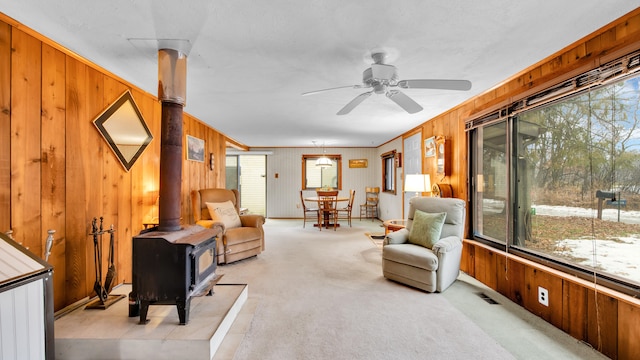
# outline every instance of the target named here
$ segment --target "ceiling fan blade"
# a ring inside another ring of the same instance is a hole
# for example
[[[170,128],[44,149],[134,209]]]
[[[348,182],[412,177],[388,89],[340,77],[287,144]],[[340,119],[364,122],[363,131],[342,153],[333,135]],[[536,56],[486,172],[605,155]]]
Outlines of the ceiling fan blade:
[[[395,90],[391,90],[386,93],[386,96],[397,104],[410,114],[416,113],[424,109],[412,99],[405,94],[399,91]]]
[[[349,113],[350,112],[357,106],[361,103],[373,93],[373,91],[368,91],[370,92],[366,92],[359,95],[342,108],[337,114],[338,115],[344,115]]]
[[[470,81],[466,80],[458,80],[436,79],[416,79],[414,80],[404,80],[398,81],[397,86],[401,88],[408,89],[412,88],[423,89],[434,89],[457,90],[470,90],[472,85]]]
[[[359,89],[365,87],[362,85],[350,85],[346,86],[343,86],[325,89],[324,89],[313,91],[302,93],[302,96],[312,95],[324,92],[340,89],[347,88]]]

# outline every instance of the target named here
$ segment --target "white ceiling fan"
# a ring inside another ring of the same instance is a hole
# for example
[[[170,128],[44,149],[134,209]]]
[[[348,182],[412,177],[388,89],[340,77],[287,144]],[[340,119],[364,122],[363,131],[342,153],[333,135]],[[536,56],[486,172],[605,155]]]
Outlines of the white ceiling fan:
[[[337,89],[350,88],[358,89],[363,88],[369,88],[373,89],[359,95],[352,100],[339,111],[336,115],[344,115],[349,113],[357,106],[374,93],[379,94],[384,94],[410,114],[416,113],[424,109],[420,105],[408,96],[395,88],[408,89],[432,89],[455,90],[469,90],[472,82],[465,80],[428,79],[398,80],[397,69],[394,65],[385,64],[386,53],[382,51],[378,52],[372,52],[371,56],[374,62],[370,67],[363,71],[363,84],[343,86],[307,92],[301,94],[304,96],[316,94]]]

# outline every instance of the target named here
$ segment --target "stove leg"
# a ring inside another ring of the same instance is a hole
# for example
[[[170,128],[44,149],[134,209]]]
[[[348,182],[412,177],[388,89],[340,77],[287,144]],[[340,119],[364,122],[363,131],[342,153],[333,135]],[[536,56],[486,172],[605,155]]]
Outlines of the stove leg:
[[[190,302],[190,298],[184,301],[182,300],[177,300],[176,303],[177,308],[179,317],[180,325],[187,325],[189,318]]]
[[[144,324],[148,323],[147,316],[148,310],[150,303],[149,301],[143,300],[141,301],[140,302],[140,319],[139,324],[145,325]]]

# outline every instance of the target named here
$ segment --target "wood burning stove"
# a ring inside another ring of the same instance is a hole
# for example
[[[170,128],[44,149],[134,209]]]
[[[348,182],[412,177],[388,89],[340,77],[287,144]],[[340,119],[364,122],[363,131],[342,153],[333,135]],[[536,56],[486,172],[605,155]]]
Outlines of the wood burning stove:
[[[139,309],[140,323],[144,325],[147,321],[148,306],[176,304],[181,325],[185,325],[189,318],[190,301],[193,296],[211,295],[213,287],[219,278],[215,273],[217,263],[216,258],[216,239],[222,228],[208,229],[196,225],[181,227],[181,216],[182,136],[183,110],[186,94],[186,53],[184,48],[175,49],[171,48],[187,44],[181,41],[160,41],[158,55],[159,92],[158,97],[162,103],[161,126],[161,142],[159,196],[159,222],[158,226],[142,232],[133,238],[133,264],[132,292],[130,296],[130,317]]]
[[[220,277],[216,275],[216,239],[220,232],[220,229],[208,229],[196,225],[183,228],[182,230],[168,232],[158,231],[157,227],[142,231],[139,235],[133,238],[133,267],[132,292],[130,300],[139,304],[140,325],[147,323],[147,313],[149,305],[176,305],[181,326],[187,324],[189,319],[190,300],[194,296],[211,295],[213,287]]]

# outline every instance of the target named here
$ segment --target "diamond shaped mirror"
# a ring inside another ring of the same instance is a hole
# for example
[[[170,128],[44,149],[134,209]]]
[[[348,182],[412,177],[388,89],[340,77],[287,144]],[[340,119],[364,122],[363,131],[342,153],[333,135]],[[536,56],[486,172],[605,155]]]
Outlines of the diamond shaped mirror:
[[[119,98],[94,120],[94,123],[117,157],[126,170],[129,171],[135,162],[142,153],[153,138],[129,90],[127,90]]]

